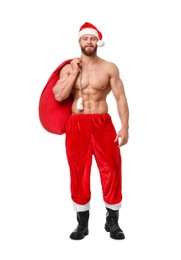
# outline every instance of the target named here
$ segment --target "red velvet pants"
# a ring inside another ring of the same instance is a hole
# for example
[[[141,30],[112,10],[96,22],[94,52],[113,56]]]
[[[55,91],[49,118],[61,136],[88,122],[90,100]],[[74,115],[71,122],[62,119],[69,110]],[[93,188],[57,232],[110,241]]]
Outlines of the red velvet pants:
[[[70,168],[71,194],[72,199],[76,204],[84,205],[88,203],[91,197],[90,184],[90,176],[92,160],[92,155],[94,155],[100,174],[104,203],[113,204],[121,203],[122,197],[121,156],[119,147],[117,142],[113,142],[116,136],[116,132],[109,114],[72,114],[69,119],[66,128],[66,148],[68,163]]]

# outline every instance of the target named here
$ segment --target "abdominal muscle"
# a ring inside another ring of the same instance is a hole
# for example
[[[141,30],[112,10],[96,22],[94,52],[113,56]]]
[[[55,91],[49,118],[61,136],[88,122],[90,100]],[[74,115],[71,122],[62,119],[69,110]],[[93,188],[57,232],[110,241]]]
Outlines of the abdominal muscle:
[[[108,106],[105,98],[97,100],[96,100],[89,98],[85,98],[83,94],[82,99],[83,97],[83,110],[79,111],[77,108],[77,99],[80,97],[75,98],[72,105],[72,113],[77,114],[104,114],[108,113]]]
[[[94,84],[90,80],[86,82],[84,79],[83,84],[81,91],[79,88],[79,78],[77,81],[73,89],[72,93],[74,97],[73,100],[72,109],[72,113],[77,114],[103,114],[108,113],[108,106],[106,100],[107,95],[108,95],[111,90],[108,84],[108,78],[104,77],[103,80],[100,79],[98,80],[102,82],[97,85],[95,83],[97,80],[91,76],[93,78],[92,81],[94,80]],[[78,110],[77,107],[77,101],[80,96],[81,95],[83,102],[83,110]]]

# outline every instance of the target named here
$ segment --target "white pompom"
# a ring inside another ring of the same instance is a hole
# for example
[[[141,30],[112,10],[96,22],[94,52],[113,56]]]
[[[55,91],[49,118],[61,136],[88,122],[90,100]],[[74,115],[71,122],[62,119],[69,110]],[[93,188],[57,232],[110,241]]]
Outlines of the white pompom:
[[[80,111],[84,110],[83,109],[83,102],[82,97],[79,97],[77,101],[77,109]]]
[[[105,45],[104,41],[100,40],[97,41],[97,46],[99,47],[103,47]]]

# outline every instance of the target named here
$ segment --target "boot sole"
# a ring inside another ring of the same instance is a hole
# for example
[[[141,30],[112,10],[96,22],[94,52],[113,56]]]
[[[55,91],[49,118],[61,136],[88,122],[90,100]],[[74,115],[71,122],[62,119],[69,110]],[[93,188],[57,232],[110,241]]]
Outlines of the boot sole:
[[[86,230],[82,236],[80,237],[81,236],[77,237],[73,235],[70,235],[70,238],[74,240],[81,240],[82,239],[89,234],[89,230]]]
[[[119,233],[122,235],[118,237],[113,235],[110,231],[110,229],[108,225],[106,223],[105,225],[105,230],[108,232],[110,232],[110,236],[112,239],[121,240],[125,239],[125,235],[123,233]]]

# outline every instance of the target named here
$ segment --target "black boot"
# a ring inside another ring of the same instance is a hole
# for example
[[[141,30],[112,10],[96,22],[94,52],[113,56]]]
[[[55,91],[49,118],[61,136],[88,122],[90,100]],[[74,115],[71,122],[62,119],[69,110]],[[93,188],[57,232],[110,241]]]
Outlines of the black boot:
[[[119,216],[119,212],[118,210],[114,211],[116,210],[112,210],[108,208],[107,209],[106,219],[105,230],[108,232],[110,232],[110,237],[114,239],[125,239],[125,236],[123,232],[119,226],[118,221]]]
[[[77,212],[77,217],[78,225],[76,229],[70,234],[70,238],[75,240],[79,240],[84,238],[85,235],[88,235],[89,231],[88,230],[89,211],[88,209],[87,211],[81,212]]]

